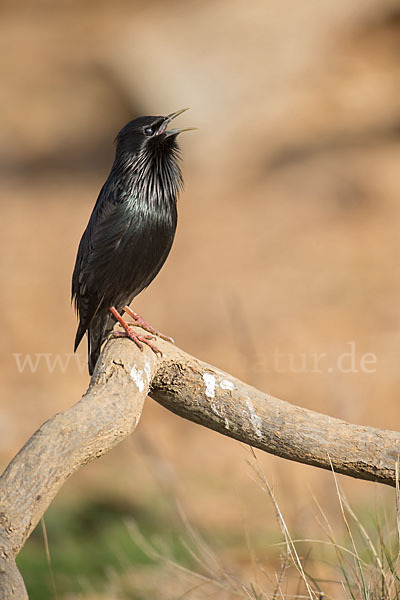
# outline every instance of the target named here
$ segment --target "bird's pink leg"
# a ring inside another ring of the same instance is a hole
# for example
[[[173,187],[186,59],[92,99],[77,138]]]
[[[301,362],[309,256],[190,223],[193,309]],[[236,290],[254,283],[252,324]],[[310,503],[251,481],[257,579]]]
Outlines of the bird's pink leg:
[[[153,336],[136,334],[129,326],[123,318],[116,309],[113,305],[109,310],[125,331],[125,333],[119,332],[113,332],[113,337],[120,337],[122,336],[127,337],[133,341],[141,351],[143,348],[142,344],[146,344],[148,346],[156,353],[162,354],[160,350],[153,344],[151,342]]]
[[[124,306],[123,309],[134,321],[133,325],[140,327],[151,334],[171,343],[174,343],[174,339],[161,333],[155,329],[149,324],[137,313],[131,310],[128,306]]]

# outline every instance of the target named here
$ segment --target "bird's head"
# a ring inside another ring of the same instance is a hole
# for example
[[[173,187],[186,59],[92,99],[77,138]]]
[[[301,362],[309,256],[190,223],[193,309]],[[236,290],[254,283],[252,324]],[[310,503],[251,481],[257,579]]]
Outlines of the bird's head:
[[[126,178],[125,186],[133,189],[133,195],[160,204],[166,199],[174,201],[183,185],[182,174],[178,163],[179,149],[176,139],[179,134],[194,128],[168,129],[170,122],[187,109],[182,109],[165,116],[150,116],[140,117],[128,123],[118,134],[117,141],[116,157],[112,170],[113,176]]]
[[[129,122],[122,128],[117,137],[117,155],[120,150],[120,152],[132,154],[138,154],[142,151],[153,153],[173,151],[178,149],[176,138],[181,133],[195,128],[167,129],[171,121],[188,109],[186,108],[177,111],[166,116],[146,116],[140,117]]]

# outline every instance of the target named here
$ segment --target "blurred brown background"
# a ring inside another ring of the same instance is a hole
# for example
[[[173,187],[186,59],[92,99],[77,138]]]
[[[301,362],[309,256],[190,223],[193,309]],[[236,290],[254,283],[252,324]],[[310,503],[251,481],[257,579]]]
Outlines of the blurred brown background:
[[[2,0],[0,14],[2,70],[0,91],[1,305],[1,360],[0,457],[4,467],[24,441],[46,418],[78,401],[88,384],[85,343],[79,349],[78,360],[71,356],[76,322],[70,303],[70,282],[77,246],[93,205],[113,159],[113,140],[121,125],[140,114],[165,114],[189,105],[192,109],[180,118],[180,125],[200,128],[181,137],[186,191],[180,201],[178,234],[170,257],[154,284],[135,301],[134,308],[187,351],[283,399],[357,423],[393,429],[400,427],[398,350],[400,341],[399,203],[400,117],[400,9],[398,1],[380,0],[274,2],[178,1],[174,2],[43,0]],[[146,504],[161,495],[157,473],[174,487],[192,521],[204,531],[235,531],[243,536],[230,555],[235,565],[245,565],[249,555],[244,540],[244,520],[250,533],[276,530],[273,508],[252,478],[248,448],[168,413],[149,400],[136,435],[105,457],[75,474],[56,500],[60,507],[83,497],[122,497],[128,502]],[[337,506],[332,475],[258,454],[290,526],[305,537],[313,537],[316,524],[310,496],[313,491],[333,520]],[[355,506],[374,501],[377,490],[373,484],[339,479]],[[338,357],[354,348],[356,373],[337,369]],[[326,354],[319,372],[313,372],[312,353]],[[366,353],[373,353],[377,362],[363,371],[360,361]],[[20,367],[28,354],[37,368]],[[275,354],[285,355],[277,367]]]

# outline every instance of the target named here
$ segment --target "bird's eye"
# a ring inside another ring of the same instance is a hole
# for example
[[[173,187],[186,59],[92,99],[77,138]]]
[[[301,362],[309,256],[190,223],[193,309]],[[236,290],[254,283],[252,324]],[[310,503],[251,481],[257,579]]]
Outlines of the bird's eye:
[[[154,133],[154,129],[151,127],[146,127],[144,130],[145,135],[148,136],[152,136]]]

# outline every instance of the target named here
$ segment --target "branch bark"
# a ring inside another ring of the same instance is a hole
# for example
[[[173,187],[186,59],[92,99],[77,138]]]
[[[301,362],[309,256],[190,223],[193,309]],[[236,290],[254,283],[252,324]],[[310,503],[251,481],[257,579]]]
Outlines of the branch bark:
[[[46,421],[27,442],[0,477],[0,598],[27,598],[22,581],[13,560],[64,482],[78,468],[105,453],[133,432],[139,420],[146,395],[178,415],[250,445],[283,458],[335,471],[350,476],[395,486],[395,471],[400,451],[400,433],[355,425],[290,404],[263,393],[228,374],[189,355],[178,348],[160,340],[156,341],[164,355],[160,358],[147,348],[141,353],[129,340],[119,339],[107,342],[87,391],[77,404]]]

